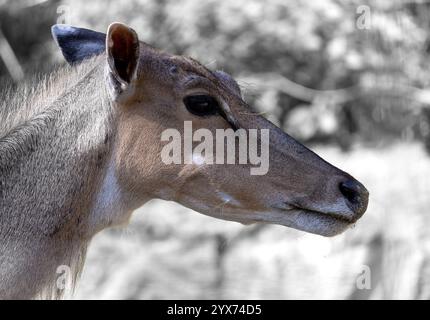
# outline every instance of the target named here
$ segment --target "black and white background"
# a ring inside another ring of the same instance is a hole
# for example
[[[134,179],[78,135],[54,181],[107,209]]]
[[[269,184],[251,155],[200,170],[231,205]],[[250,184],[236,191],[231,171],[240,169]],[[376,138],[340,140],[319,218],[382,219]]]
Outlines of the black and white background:
[[[206,217],[174,204],[154,200],[136,212],[128,228],[107,230],[96,236],[90,247],[85,268],[73,298],[92,299],[305,299],[430,299],[430,1],[354,1],[328,0],[308,1],[288,0],[182,1],[152,0],[104,1],[100,0],[0,0],[0,90],[7,85],[17,85],[36,74],[47,73],[64,61],[50,34],[50,26],[56,23],[65,23],[105,32],[110,22],[119,21],[134,27],[142,40],[172,53],[192,56],[211,68],[225,70],[237,79],[249,103],[300,141],[311,147],[330,162],[351,173],[366,185],[371,195],[368,211],[354,228],[335,238],[325,238],[278,226],[263,225],[247,226]]]

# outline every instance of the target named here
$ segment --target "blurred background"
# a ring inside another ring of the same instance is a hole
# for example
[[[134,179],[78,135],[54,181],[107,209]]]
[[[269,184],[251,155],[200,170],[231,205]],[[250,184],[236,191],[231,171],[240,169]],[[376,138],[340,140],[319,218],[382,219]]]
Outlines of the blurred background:
[[[247,226],[213,219],[172,203],[153,201],[136,212],[128,228],[106,230],[95,237],[89,249],[86,265],[74,297],[88,299],[136,298],[209,299],[331,299],[430,299],[430,57],[430,1],[374,1],[332,0],[306,1],[290,0],[184,1],[152,0],[103,1],[63,0],[0,0],[0,90],[7,85],[15,85],[39,73],[48,73],[64,61],[49,33],[54,23],[67,23],[104,32],[112,21],[121,21],[133,27],[142,40],[172,53],[192,56],[210,68],[226,70],[238,80],[248,102],[297,139],[311,147],[330,162],[350,173],[365,184],[371,195],[368,211],[354,228],[335,238],[325,238],[278,226],[262,225]]]

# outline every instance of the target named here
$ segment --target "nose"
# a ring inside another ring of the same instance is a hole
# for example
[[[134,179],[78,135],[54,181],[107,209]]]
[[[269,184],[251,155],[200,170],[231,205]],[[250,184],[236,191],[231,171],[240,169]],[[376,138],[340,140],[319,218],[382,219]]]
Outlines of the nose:
[[[347,201],[349,208],[357,215],[357,219],[366,211],[368,203],[369,192],[367,190],[361,183],[353,179],[349,179],[339,184],[339,189],[341,193]]]

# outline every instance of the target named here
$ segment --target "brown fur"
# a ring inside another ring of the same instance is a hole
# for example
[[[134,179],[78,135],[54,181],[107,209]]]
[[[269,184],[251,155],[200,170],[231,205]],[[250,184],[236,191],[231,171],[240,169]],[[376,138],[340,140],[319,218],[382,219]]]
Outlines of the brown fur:
[[[49,298],[61,293],[55,286],[58,265],[70,266],[75,279],[82,265],[86,247],[94,234],[107,227],[127,222],[132,211],[150,199],[157,198],[175,201],[199,212],[219,218],[247,223],[258,222],[276,223],[324,235],[334,235],[341,232],[363,214],[367,205],[367,192],[364,188],[359,209],[351,210],[344,204],[345,200],[339,189],[339,183],[353,178],[323,160],[262,117],[253,113],[242,99],[234,81],[223,79],[194,60],[161,52],[141,42],[138,49],[137,69],[123,86],[110,87],[112,71],[106,75],[107,57],[103,54],[76,67],[65,67],[46,79],[33,89],[27,86],[14,93],[8,92],[0,111],[0,298],[31,298],[41,294]],[[263,128],[270,129],[270,169],[266,176],[253,176],[249,174],[249,165],[166,165],[161,162],[160,153],[163,146],[160,139],[162,131],[169,128],[182,128],[185,120],[193,121],[193,129],[206,128],[213,132],[217,129],[235,126],[246,129]],[[220,116],[198,117],[189,113],[182,102],[184,97],[193,93],[205,93],[217,98],[225,108],[227,119]],[[123,31],[126,41],[134,41],[134,35],[124,27],[113,26],[108,33],[108,41],[113,31],[120,37]],[[224,198],[226,194],[235,201],[229,201]]]

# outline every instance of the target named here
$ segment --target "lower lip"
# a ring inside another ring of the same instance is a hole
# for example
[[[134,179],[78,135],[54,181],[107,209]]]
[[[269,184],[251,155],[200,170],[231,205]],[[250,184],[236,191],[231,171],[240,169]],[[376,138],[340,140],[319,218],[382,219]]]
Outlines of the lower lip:
[[[325,236],[333,236],[341,233],[353,225],[353,222],[349,221],[345,219],[339,218],[332,215],[313,211],[305,210],[301,210],[301,215],[305,221],[302,226],[298,225],[298,227],[302,227],[303,231],[319,234]]]
[[[341,233],[353,225],[353,223],[345,219],[338,218],[331,215],[309,210],[297,209],[287,209],[273,208],[272,215],[268,212],[258,214],[258,216],[254,213],[243,215],[225,217],[227,220],[234,221],[244,224],[261,223],[275,224],[284,226],[319,235],[331,237]]]
[[[287,209],[274,207],[275,209],[287,212],[300,212],[311,215],[318,216],[325,219],[330,218],[336,221],[342,222],[348,224],[352,224],[356,222],[333,213],[326,213],[318,211],[306,209],[296,206],[291,206],[290,204],[291,207]]]
[[[352,221],[346,218],[340,217],[338,215],[330,213],[325,213],[311,210],[303,209],[298,209],[301,211],[306,213],[307,214],[313,214],[313,215],[331,219],[335,221],[341,222],[347,224],[352,224],[356,222],[354,221]]]
[[[264,222],[278,224],[294,228],[299,230],[324,236],[333,236],[341,233],[350,227],[354,225],[354,222],[334,216],[330,214],[309,210],[296,208],[287,210],[283,209],[277,209],[276,211],[283,216],[281,216],[275,221],[266,221]],[[285,219],[285,215],[289,215],[292,219]]]

